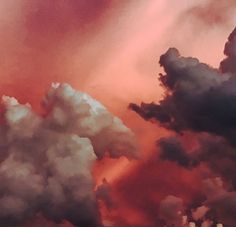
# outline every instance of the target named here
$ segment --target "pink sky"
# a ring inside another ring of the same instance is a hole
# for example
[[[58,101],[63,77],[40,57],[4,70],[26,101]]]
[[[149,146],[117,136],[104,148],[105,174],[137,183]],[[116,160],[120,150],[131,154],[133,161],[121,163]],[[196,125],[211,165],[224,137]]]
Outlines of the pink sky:
[[[124,121],[136,134],[140,141],[141,151],[148,156],[157,138],[166,134],[166,130],[160,130],[155,126],[142,120],[127,109],[129,102],[145,102],[158,101],[162,95],[162,89],[158,85],[157,75],[161,70],[158,63],[160,55],[170,47],[174,46],[185,56],[194,56],[216,68],[223,57],[223,48],[228,35],[235,26],[233,16],[223,25],[214,24],[210,26],[205,25],[188,15],[183,16],[183,12],[195,5],[207,1],[189,0],[130,0],[126,2],[115,0],[105,6],[91,6],[92,14],[83,14],[84,19],[77,23],[78,19],[71,8],[60,8],[52,13],[50,4],[46,7],[38,0],[33,1],[25,0],[18,1],[12,0],[1,0],[0,5],[0,94],[16,96],[20,101],[32,103],[35,108],[39,109],[40,101],[45,91],[49,86],[51,82],[67,82],[76,88],[87,92],[107,106],[109,110],[121,117]],[[121,159],[117,161],[105,161],[97,165],[95,175],[99,182],[105,177],[112,182],[134,165],[125,159]],[[66,1],[58,0],[59,4],[71,5]],[[82,12],[84,6],[78,6],[78,13]]]
[[[158,1],[154,0],[140,1],[128,1],[124,4],[117,1],[111,1],[96,18],[92,18],[88,25],[81,27],[84,22],[76,24],[74,16],[61,9],[46,20],[42,19],[45,13],[51,14],[50,8],[44,8],[36,1],[30,1],[24,0],[16,2],[12,0],[8,1],[3,0],[0,4],[1,52],[1,93],[15,93],[20,96],[21,89],[26,88],[32,95],[25,97],[19,97],[26,101],[37,99],[31,96],[43,94],[43,89],[49,86],[52,81],[67,81],[77,88],[89,92],[108,106],[116,100],[127,103],[131,101],[141,100],[146,101],[157,100],[161,92],[156,89],[157,80],[156,76],[160,71],[158,63],[159,56],[171,46],[177,47],[183,55],[194,56],[216,67],[221,59],[225,40],[234,26],[233,21],[221,27],[213,26],[207,28],[193,23],[189,17],[180,20],[181,13],[199,1],[189,1],[185,0],[175,1]],[[65,20],[56,13],[63,13],[69,18]],[[18,91],[11,91],[17,83]],[[40,86],[38,90],[33,82]]]

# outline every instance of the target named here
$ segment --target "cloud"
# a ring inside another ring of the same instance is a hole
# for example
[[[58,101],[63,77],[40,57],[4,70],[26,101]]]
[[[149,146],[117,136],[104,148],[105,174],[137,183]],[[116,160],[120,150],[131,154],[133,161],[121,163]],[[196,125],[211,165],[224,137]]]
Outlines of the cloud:
[[[187,154],[181,143],[177,138],[173,137],[169,137],[167,138],[163,138],[159,140],[157,144],[159,145],[160,149],[160,158],[163,160],[176,161],[179,165],[184,166],[187,168],[194,166],[194,161],[191,157],[191,156]]]
[[[211,209],[209,213],[207,214],[216,220],[220,223],[222,223],[226,226],[232,226],[234,225],[236,221],[234,213],[235,208],[236,204],[236,194],[234,190],[234,192],[230,192],[225,189],[221,178],[211,178],[203,181],[203,190],[207,198],[206,203],[205,201],[206,206],[210,207]]]
[[[181,226],[182,224],[182,214],[184,209],[183,204],[183,200],[180,198],[173,196],[169,195],[160,202],[159,211],[160,218],[164,219],[167,225],[170,226],[172,225],[177,226]]]
[[[111,196],[111,187],[109,183],[108,183],[106,179],[103,179],[103,181],[101,185],[100,184],[96,190],[96,197],[100,200],[102,200],[105,204],[105,206],[109,209],[110,209],[114,206]]]
[[[187,130],[198,132],[207,132],[222,136],[224,137],[233,144],[235,142],[234,135],[236,131],[235,119],[236,107],[234,104],[236,100],[236,93],[234,88],[236,85],[236,81],[234,76],[228,73],[223,74],[218,70],[212,68],[206,64],[198,62],[198,59],[189,57],[187,58],[180,56],[179,51],[171,47],[160,59],[160,64],[163,66],[166,74],[160,74],[160,81],[162,85],[166,90],[166,97],[157,104],[152,103],[148,104],[142,104],[139,106],[131,103],[130,108],[137,112],[146,120],[154,119],[160,122],[161,126],[179,132]]]
[[[228,57],[222,61],[220,65],[220,67],[222,71],[223,72],[228,73],[226,72],[236,73],[236,68],[235,64],[236,58],[236,27],[230,35],[226,44],[225,45],[224,54]]]
[[[96,197],[94,190],[94,182],[92,174],[92,168],[95,160],[108,156],[112,158],[123,156],[133,158],[137,156],[137,152],[134,134],[123,124],[121,120],[109,113],[104,106],[86,94],[75,90],[69,84],[53,84],[44,99],[44,106],[47,113],[45,117],[35,114],[29,104],[22,105],[14,98],[4,96],[2,100],[5,111],[3,116],[5,123],[1,125],[1,132],[0,143],[1,149],[0,176],[1,183],[0,188],[0,226],[8,226],[17,225],[34,218],[37,213],[41,214],[46,218],[57,223],[67,220],[75,226],[91,227],[102,226]]]
[[[182,15],[182,19],[187,16],[191,17],[202,24],[208,26],[208,27],[216,25],[221,26],[225,25],[228,21],[229,22],[233,15],[235,8],[236,10],[236,5],[234,0],[220,0],[216,1],[212,0],[208,0],[203,3],[198,4],[191,7],[185,11]]]
[[[202,206],[206,209],[198,220],[199,224],[211,221],[215,224],[220,223],[226,226],[233,226],[236,221],[232,211],[235,210],[235,201],[236,180],[235,175],[236,153],[235,141],[236,125],[236,103],[235,56],[235,47],[236,43],[235,29],[229,37],[225,47],[226,58],[221,62],[219,70],[200,62],[197,58],[187,57],[182,57],[177,49],[171,48],[164,54],[160,58],[160,64],[164,69],[165,73],[159,75],[159,81],[165,90],[165,94],[162,100],[158,103],[143,103],[139,105],[131,103],[129,107],[146,120],[158,123],[161,126],[174,132],[173,136],[160,139],[157,143],[160,158],[162,162],[168,163],[172,163],[172,170],[176,164],[192,172],[199,171],[200,183],[200,187],[196,196],[186,203],[186,211],[189,219],[196,219],[197,213]],[[192,137],[192,141],[186,141],[188,133]]]

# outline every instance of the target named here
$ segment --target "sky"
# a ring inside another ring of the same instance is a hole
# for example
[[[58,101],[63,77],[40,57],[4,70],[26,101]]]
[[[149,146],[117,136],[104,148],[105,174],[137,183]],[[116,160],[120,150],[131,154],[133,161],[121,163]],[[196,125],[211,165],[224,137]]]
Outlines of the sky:
[[[35,113],[45,116],[50,111],[42,103],[45,95],[53,82],[68,83],[75,89],[87,93],[107,107],[108,111],[122,120],[126,126],[132,130],[137,140],[139,155],[138,159],[132,160],[128,157],[109,158],[105,157],[94,161],[92,173],[96,189],[103,183],[104,177],[108,181],[114,206],[109,209],[103,203],[99,205],[103,221],[111,222],[112,226],[127,227],[135,226],[140,227],[151,227],[159,225],[154,217],[161,213],[160,204],[164,204],[162,210],[174,203],[181,207],[192,202],[194,197],[199,197],[198,188],[204,178],[201,174],[210,175],[208,168],[203,164],[195,169],[183,168],[175,163],[163,161],[154,155],[159,152],[155,142],[163,137],[176,136],[174,131],[170,126],[162,125],[159,118],[149,120],[138,111],[133,111],[127,107],[132,103],[157,103],[164,98],[167,92],[172,92],[169,87],[162,84],[158,80],[159,73],[169,73],[168,64],[164,61],[162,68],[159,64],[159,58],[171,47],[177,48],[181,56],[187,57],[192,56],[212,67],[218,69],[224,57],[224,47],[229,35],[235,27],[236,3],[232,0],[198,0],[129,0],[125,1],[113,0],[22,0],[18,1],[10,0],[2,0],[0,4],[0,95],[12,96],[18,99],[21,104],[30,103]],[[181,138],[181,143],[192,149],[196,146],[195,137],[204,137],[193,130],[186,127],[188,131]],[[70,226],[70,224],[54,224],[45,217],[37,217],[21,225],[40,226],[44,220],[47,226]],[[166,214],[163,210],[162,218],[166,218]],[[226,135],[216,132],[217,136]],[[142,201],[148,201],[146,206]],[[183,154],[182,159],[186,158]]]

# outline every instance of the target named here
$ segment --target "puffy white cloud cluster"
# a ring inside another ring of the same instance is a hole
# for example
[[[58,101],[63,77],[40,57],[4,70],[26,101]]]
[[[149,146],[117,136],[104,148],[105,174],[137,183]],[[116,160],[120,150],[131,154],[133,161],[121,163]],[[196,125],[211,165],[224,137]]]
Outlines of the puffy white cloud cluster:
[[[19,104],[17,100],[6,96],[1,99],[5,110],[3,118],[4,123],[0,127],[0,226],[14,226],[31,218],[36,214],[40,213],[47,218],[56,222],[67,220],[76,226],[83,227],[95,227],[101,225],[94,188],[94,183],[91,171],[94,161],[105,156],[116,158],[123,155],[129,158],[135,158],[137,154],[136,145],[133,133],[123,124],[121,120],[109,113],[105,107],[88,95],[75,90],[67,84],[53,84],[43,102],[47,112],[45,118],[34,112],[29,104],[24,105]]]
[[[51,129],[55,128],[62,132],[74,133],[82,137],[87,137],[91,140],[95,152],[98,158],[108,155],[114,158],[124,155],[129,158],[137,157],[137,151],[133,133],[124,125],[120,119],[114,116],[106,110],[106,108],[88,95],[74,90],[68,85],[63,85],[53,84],[45,99],[45,107],[50,110],[50,112],[45,122]]]

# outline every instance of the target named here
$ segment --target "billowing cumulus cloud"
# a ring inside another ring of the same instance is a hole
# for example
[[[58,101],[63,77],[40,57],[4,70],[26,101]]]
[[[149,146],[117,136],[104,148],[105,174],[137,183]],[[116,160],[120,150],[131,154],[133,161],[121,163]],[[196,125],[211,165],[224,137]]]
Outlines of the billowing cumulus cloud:
[[[142,105],[130,104],[130,108],[136,112],[146,120],[158,123],[161,126],[174,132],[174,136],[169,137],[165,137],[157,141],[159,157],[164,163],[172,163],[172,169],[175,164],[192,172],[198,171],[201,178],[196,198],[192,197],[192,201],[185,201],[184,209],[189,219],[203,225],[210,223],[216,224],[221,223],[225,226],[233,227],[236,222],[234,213],[236,202],[235,198],[236,182],[235,174],[236,156],[236,139],[235,135],[236,131],[236,105],[235,54],[236,37],[234,30],[229,37],[228,41],[225,46],[225,53],[227,57],[220,63],[220,69],[216,69],[206,64],[200,62],[197,58],[187,57],[182,57],[177,49],[171,48],[164,54],[160,58],[160,64],[164,69],[165,73],[159,76],[160,83],[165,88],[165,96],[159,103],[141,104]],[[192,141],[187,141],[186,135],[191,134]],[[167,224],[172,218],[165,218]]]
[[[177,49],[171,48],[160,58],[160,63],[164,68],[166,74],[160,75],[160,82],[166,89],[167,94],[164,99],[160,101],[160,104],[141,104],[140,107],[134,104],[129,106],[147,120],[152,119],[159,121],[161,125],[169,129],[179,132],[186,130],[190,130],[198,132],[207,132],[223,136],[230,142],[233,144],[235,141],[235,134],[236,130],[235,119],[236,105],[233,104],[236,99],[236,93],[234,88],[236,84],[236,81],[234,76],[227,73],[222,74],[216,69],[212,68],[206,64],[198,62],[198,59],[189,57],[187,58],[181,57]]]
[[[178,209],[174,208],[176,203],[189,213],[204,207],[210,210],[204,223],[212,220],[212,203],[202,205],[207,195],[199,191],[201,174],[199,169],[207,167],[215,174],[202,174],[208,178],[219,174],[228,187],[226,192],[230,191],[235,162],[227,158],[222,165],[219,161],[224,155],[220,147],[227,147],[227,154],[231,155],[235,145],[226,133],[215,133],[218,137],[223,135],[226,139],[210,136],[204,141],[199,141],[199,149],[193,149],[194,153],[188,152],[182,137],[161,138],[158,151],[161,156],[159,161],[158,153],[154,153],[145,160],[134,164],[126,170],[127,159],[112,160],[102,157],[109,156],[115,158],[124,155],[128,158],[137,157],[132,134],[119,120],[108,113],[95,101],[80,93],[76,93],[68,86],[54,85],[44,100],[44,117],[34,113],[29,105],[19,105],[16,100],[7,97],[3,98],[5,112],[1,110],[0,147],[1,178],[4,183],[0,193],[2,213],[0,217],[2,226],[14,226],[18,223],[24,223],[20,226],[47,226],[49,221],[57,223],[65,219],[77,226],[100,226],[100,220],[97,200],[103,200],[110,210],[117,208],[117,224],[112,220],[105,220],[106,226],[114,225],[118,227],[156,227],[164,223],[179,223]],[[126,120],[136,131],[145,147],[143,151],[147,155],[153,139],[156,135],[160,138],[161,131],[154,132],[155,126],[150,127],[134,117],[134,112],[129,117],[119,103],[119,99],[130,100],[152,100],[155,94],[154,79],[144,75],[152,73],[155,66],[152,61],[163,49],[167,39],[171,38],[171,46],[189,35],[189,28],[184,31],[182,25],[176,29],[175,21],[180,13],[199,2],[195,0],[174,2],[150,0],[145,1],[87,0],[35,0],[27,1],[2,0],[0,10],[0,47],[1,53],[0,62],[1,84],[0,94],[6,94],[17,97],[20,102],[29,101],[35,111],[48,84],[55,81],[72,83],[76,87],[93,93]],[[194,21],[194,26],[205,24],[204,28],[216,28],[212,25],[226,25],[235,4],[231,0],[214,2],[210,0],[208,4],[197,7],[184,14],[184,21]],[[204,58],[211,58],[210,62],[215,62],[217,51],[224,32],[211,33],[199,35],[199,29],[194,29],[202,45],[197,50],[204,50],[206,40],[211,39],[215,52],[204,53]],[[121,182],[109,184],[104,180],[102,185],[98,186],[95,194],[91,170],[95,159],[100,168],[94,170],[97,184],[105,175],[114,180],[122,173],[128,174]],[[234,66],[231,60],[226,60],[217,74],[221,71],[228,74]],[[194,49],[199,44],[192,38],[187,41],[192,43],[182,50],[194,51],[199,56]],[[169,121],[167,114],[155,110],[164,121]],[[111,200],[109,196],[112,188],[119,192]],[[169,26],[174,23],[174,35],[169,33]],[[216,138],[217,142],[217,153],[212,143]],[[227,58],[233,59],[231,52],[226,51]],[[186,129],[174,129],[184,135]],[[125,204],[127,209],[119,208],[120,202]],[[114,207],[113,199],[121,200]],[[163,208],[163,203],[170,208],[169,212]],[[156,21],[162,21],[161,26],[156,26]],[[31,185],[26,179],[32,179]],[[31,223],[32,219],[39,224]],[[202,148],[205,142],[207,147]],[[154,110],[157,105],[153,103]]]
[[[4,96],[1,101],[4,109],[3,118],[4,123],[0,126],[1,132],[0,142],[1,150],[0,175],[0,226],[15,226],[33,218],[37,214],[41,214],[46,218],[57,223],[67,220],[75,226],[82,227],[89,227],[102,226],[96,196],[94,192],[94,180],[91,172],[94,161],[105,156],[116,158],[123,156],[130,158],[137,158],[137,153],[134,135],[127,127],[123,125],[122,121],[107,111],[105,107],[88,95],[75,90],[67,84],[53,84],[44,99],[45,116],[43,117],[35,113],[29,104],[22,105],[14,98]]]
[[[222,71],[225,72],[227,72],[236,73],[236,68],[235,64],[236,58],[236,27],[230,35],[228,39],[228,41],[225,45],[224,54],[228,57],[222,61],[220,66]]]

